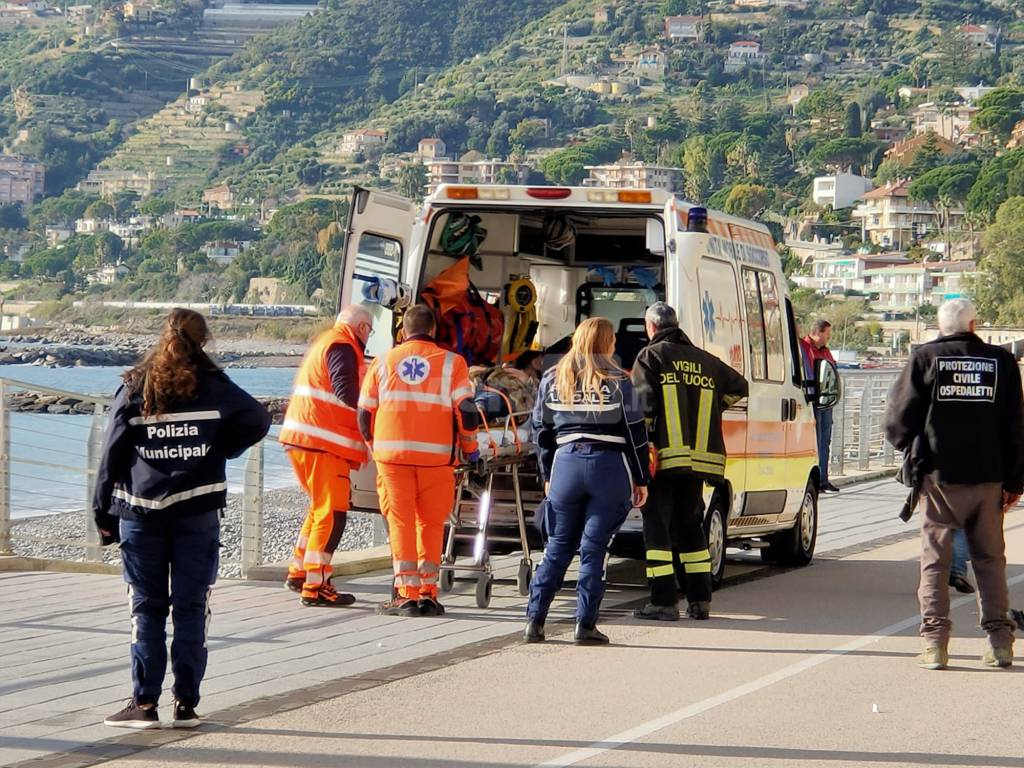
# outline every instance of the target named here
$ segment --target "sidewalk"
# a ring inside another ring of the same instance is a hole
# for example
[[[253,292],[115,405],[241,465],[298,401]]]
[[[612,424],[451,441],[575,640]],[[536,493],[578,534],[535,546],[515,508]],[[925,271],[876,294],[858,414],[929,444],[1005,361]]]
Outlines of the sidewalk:
[[[238,722],[381,684],[422,670],[489,653],[514,641],[521,630],[525,599],[517,595],[513,582],[495,584],[492,606],[484,611],[475,607],[471,582],[457,582],[456,593],[445,598],[450,613],[443,618],[407,620],[375,616],[372,608],[390,593],[390,574],[380,573],[341,582],[361,600],[353,609],[302,609],[295,596],[275,584],[233,581],[221,583],[214,591],[210,666],[201,711],[222,722]],[[42,573],[0,573],[0,599],[5,609],[0,625],[0,642],[6,653],[0,663],[0,765],[75,750],[75,756],[56,756],[34,765],[87,765],[124,744],[118,734],[98,723],[129,695],[127,658],[128,628],[124,583],[116,576]],[[902,500],[900,488],[888,480],[858,486],[822,499],[818,553],[823,561],[842,549],[894,534],[913,535],[914,528],[894,519]],[[613,583],[606,598],[607,616],[615,618],[645,593],[636,585],[614,583],[633,567],[610,572]],[[754,556],[730,561],[729,572],[733,577],[769,572]],[[552,619],[570,621],[574,595],[565,591],[555,603]],[[497,576],[513,579],[517,560],[509,557]]]

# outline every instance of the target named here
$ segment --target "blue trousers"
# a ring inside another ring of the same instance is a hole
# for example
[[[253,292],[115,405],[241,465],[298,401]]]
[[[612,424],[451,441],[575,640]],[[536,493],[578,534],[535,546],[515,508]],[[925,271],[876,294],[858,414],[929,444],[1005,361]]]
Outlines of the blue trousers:
[[[550,509],[547,518],[550,527],[544,557],[531,584],[527,616],[543,623],[555,595],[563,585],[566,572],[577,550],[581,553],[577,588],[577,621],[588,627],[595,626],[605,588],[604,567],[609,543],[631,509],[632,480],[624,455],[618,450],[592,443],[576,442],[559,448],[553,461],[548,498]]]
[[[211,511],[195,515],[165,519],[120,521],[121,549],[125,580],[128,585],[132,627],[131,650],[131,674],[134,698],[137,703],[157,705],[161,693],[167,664],[166,620],[171,613],[174,631],[170,652],[174,680],[173,695],[180,703],[195,707],[199,701],[199,690],[207,665],[207,632],[210,615],[209,592],[216,579],[219,561],[219,511]]]
[[[957,576],[966,577],[967,573],[967,564],[970,557],[969,547],[965,530],[961,528],[955,530],[953,538],[953,557],[950,572],[950,577]]]
[[[821,482],[821,486],[826,485],[829,481],[830,446],[832,437],[833,425],[833,413],[832,409],[819,410],[815,409],[817,444]]]

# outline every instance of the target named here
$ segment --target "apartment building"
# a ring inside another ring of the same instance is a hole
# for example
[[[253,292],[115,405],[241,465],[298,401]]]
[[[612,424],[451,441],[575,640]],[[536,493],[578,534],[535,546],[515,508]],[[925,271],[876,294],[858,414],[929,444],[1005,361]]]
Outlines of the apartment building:
[[[0,155],[0,204],[20,203],[25,207],[29,206],[38,198],[43,197],[45,182],[45,166],[41,163],[24,157],[11,155]]]
[[[611,164],[585,167],[590,177],[584,180],[584,186],[605,187],[624,189],[664,189],[671,192],[681,191],[683,183],[683,169],[656,165],[625,159]]]

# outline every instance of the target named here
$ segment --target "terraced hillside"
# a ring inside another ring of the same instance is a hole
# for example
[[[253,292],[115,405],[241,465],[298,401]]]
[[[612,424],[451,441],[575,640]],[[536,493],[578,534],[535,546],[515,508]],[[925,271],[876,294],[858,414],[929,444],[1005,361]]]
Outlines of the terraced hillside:
[[[261,91],[244,89],[238,84],[233,83],[204,90],[192,96],[183,95],[141,124],[137,132],[128,139],[116,153],[101,164],[102,168],[158,173],[169,180],[172,190],[202,185],[219,166],[224,152],[246,140],[240,125],[265,101]]]

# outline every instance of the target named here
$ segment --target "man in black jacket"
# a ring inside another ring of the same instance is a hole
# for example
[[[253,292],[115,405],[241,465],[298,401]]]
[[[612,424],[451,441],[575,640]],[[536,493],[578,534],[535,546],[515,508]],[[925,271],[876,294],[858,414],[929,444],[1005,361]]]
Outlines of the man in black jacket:
[[[908,450],[918,438],[919,462],[924,474],[921,485],[922,527],[921,575],[919,593],[925,649],[918,659],[920,667],[943,670],[948,662],[947,646],[950,632],[948,583],[954,530],[963,528],[966,532],[978,585],[982,627],[988,634],[989,646],[981,660],[988,666],[1006,667],[1012,665],[1014,624],[1007,616],[1009,605],[1003,526],[1003,514],[1018,501],[1024,488],[1024,403],[1020,373],[1013,356],[1003,349],[983,342],[975,335],[976,307],[964,298],[945,302],[937,312],[941,337],[916,350],[891,390],[886,418],[886,436],[897,449]]]
[[[708,352],[696,347],[679,327],[675,309],[662,301],[649,306],[645,318],[650,344],[639,353],[631,375],[643,404],[649,432],[657,453],[657,469],[650,501],[643,511],[647,574],[651,587],[651,601],[633,614],[640,619],[677,621],[676,559],[681,564],[685,579],[688,616],[697,619],[709,619],[711,596],[711,562],[701,516],[704,481],[719,482],[724,478],[726,456],[721,411],[748,395],[748,383],[742,375]]]

